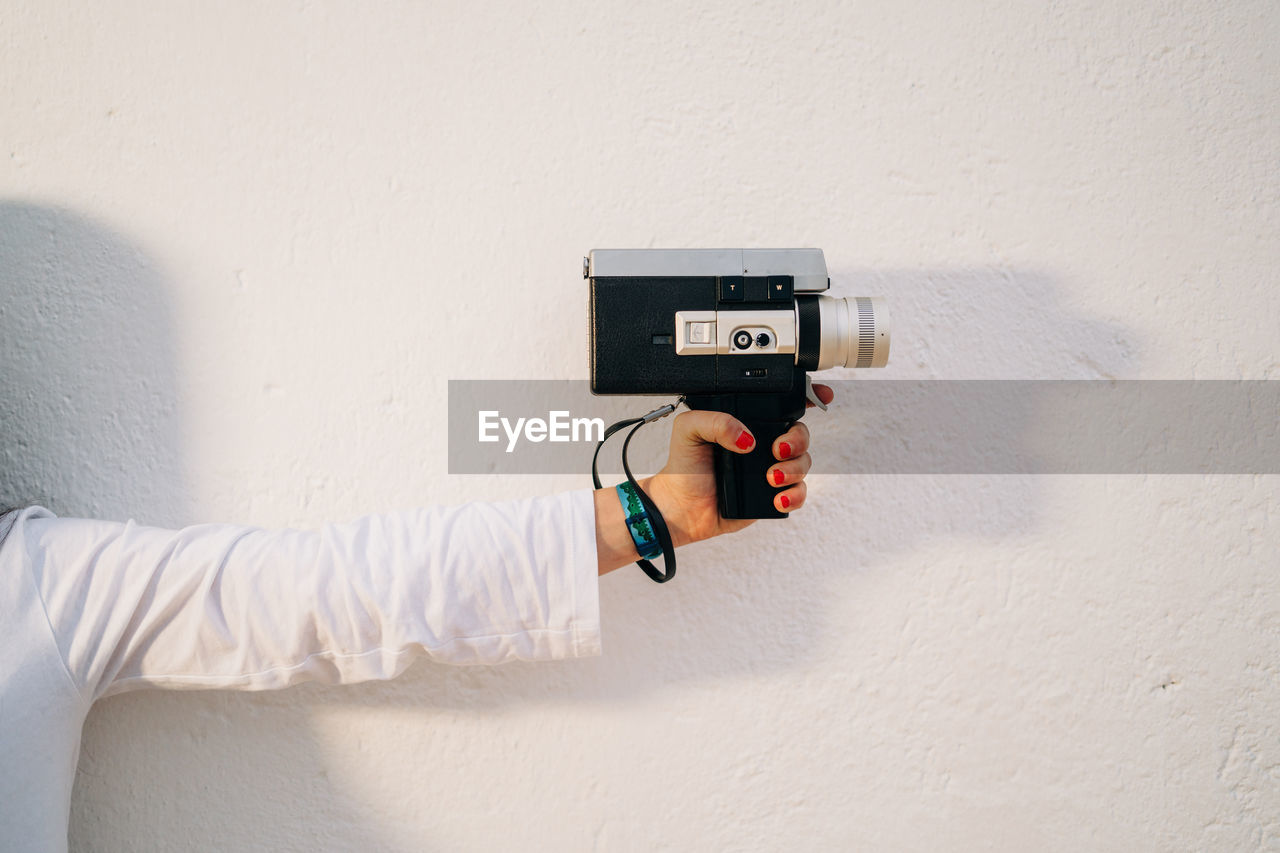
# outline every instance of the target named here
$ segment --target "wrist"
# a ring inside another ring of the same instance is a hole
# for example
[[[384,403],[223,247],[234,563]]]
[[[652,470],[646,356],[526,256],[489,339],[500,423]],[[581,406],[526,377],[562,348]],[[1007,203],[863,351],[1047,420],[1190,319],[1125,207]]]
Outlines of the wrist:
[[[602,575],[640,559],[633,539],[627,525],[625,512],[614,486],[608,486],[594,491],[595,522],[598,565],[598,573]],[[678,511],[678,505],[664,487],[661,479],[651,476],[637,481],[663,514],[674,546],[678,548],[697,540],[688,534],[685,521]]]
[[[614,487],[610,486],[595,490],[594,497],[598,573],[602,575],[640,559],[627,526],[623,508]]]
[[[662,514],[673,542],[674,547],[678,548],[697,540],[689,535],[688,527],[680,512],[678,503],[664,486],[664,482],[657,474],[637,481]]]

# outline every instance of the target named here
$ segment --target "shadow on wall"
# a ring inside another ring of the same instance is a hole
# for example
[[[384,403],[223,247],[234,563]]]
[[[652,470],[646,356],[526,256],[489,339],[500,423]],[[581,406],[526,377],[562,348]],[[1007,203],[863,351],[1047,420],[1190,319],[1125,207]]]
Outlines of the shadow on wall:
[[[116,519],[135,518],[157,525],[175,525],[187,521],[181,442],[181,426],[170,307],[162,278],[147,255],[105,226],[64,210],[18,202],[0,202],[0,393],[0,500],[11,503],[40,503],[60,515]]]
[[[679,582],[659,587],[629,568],[601,582],[606,656],[595,660],[482,668],[419,665],[399,682],[330,689],[309,686],[274,694],[133,693],[107,700],[89,716],[71,818],[73,847],[129,846],[129,839],[224,847],[313,839],[323,846],[368,844],[379,836],[376,818],[345,797],[325,758],[328,738],[298,717],[317,707],[408,708],[436,726],[450,713],[553,703],[619,704],[672,687],[764,676],[828,658],[834,643],[860,631],[847,608],[851,595],[873,608],[876,588],[903,556],[962,541],[1015,539],[1036,531],[1041,481],[1038,477],[954,476],[922,476],[850,475],[815,480],[811,509],[779,526],[758,524],[741,534],[693,547],[684,554]],[[187,522],[173,329],[164,281],[144,253],[99,224],[57,209],[5,202],[0,205],[0,388],[4,434],[0,499],[39,501],[61,514],[140,519],[165,526]],[[1093,378],[1131,374],[1133,349],[1123,329],[1077,316],[1063,306],[1064,288],[1052,276],[993,270],[855,272],[842,289],[893,297],[896,360],[916,377],[938,366],[931,353],[948,353],[947,376]],[[809,418],[818,458],[857,454],[858,447],[824,443],[823,419]],[[857,418],[855,410],[828,415]]]
[[[469,709],[572,699],[618,704],[680,684],[766,676],[824,659],[840,639],[858,635],[859,626],[846,603],[872,601],[886,565],[901,566],[903,556],[980,541],[999,542],[1033,535],[1041,525],[1044,479],[1040,476],[847,474],[815,478],[810,489],[810,508],[783,523],[758,523],[742,533],[693,546],[681,554],[680,578],[671,585],[656,586],[632,566],[601,580],[605,658],[562,666],[519,664],[489,670],[430,666],[418,669],[408,689],[367,688],[325,694],[324,703],[386,703]],[[1054,275],[1022,270],[1020,269],[833,270],[833,294],[886,296],[892,301],[894,339],[889,371],[827,371],[832,379],[914,378],[1069,379],[1100,380],[1135,377],[1140,346],[1132,329],[1078,314],[1066,305],[1067,289]],[[860,446],[847,437],[856,432],[857,410],[837,403],[829,414],[811,413],[806,419],[813,435],[815,470],[857,471]],[[669,428],[638,435],[632,456],[662,459]],[[1005,411],[991,410],[990,419],[1009,432]]]
[[[40,504],[63,516],[137,520],[172,528],[191,522],[183,458],[180,395],[169,289],[153,258],[108,227],[66,210],[20,202],[0,202],[0,448],[0,504]],[[243,832],[243,847],[256,847],[264,826],[279,832],[283,843],[317,830],[313,814],[324,813],[362,842],[377,838],[376,827],[363,825],[361,813],[343,813],[328,787],[323,751],[299,720],[297,706],[261,715],[264,697],[144,692],[97,704],[86,722],[73,797],[70,833],[70,849],[134,848],[167,838],[166,846],[224,849]],[[204,810],[211,797],[223,804],[219,809]],[[236,816],[234,826],[215,816]]]
[[[573,700],[618,704],[674,686],[764,676],[822,660],[840,640],[859,633],[850,598],[874,602],[876,584],[889,582],[883,567],[901,564],[903,556],[975,541],[999,542],[1033,535],[1041,525],[1043,478],[1032,475],[829,475],[812,483],[812,508],[783,523],[756,525],[742,533],[692,547],[682,554],[679,582],[658,587],[630,566],[601,581],[605,658],[557,665],[519,663],[493,669],[419,665],[402,683],[313,693],[321,704],[474,710]],[[1052,275],[1027,271],[957,269],[835,272],[841,296],[860,292],[892,298],[895,350],[890,362],[906,366],[897,376],[928,377],[932,371],[956,378],[1016,378],[1109,379],[1135,376],[1138,345],[1131,329],[1079,315],[1064,305],[1067,289]],[[852,430],[834,419],[858,420],[857,410],[836,406],[830,414],[809,416],[818,466],[857,471],[858,444],[844,440]],[[668,431],[658,429],[638,440],[634,455],[660,457]],[[853,378],[849,370],[833,377]]]

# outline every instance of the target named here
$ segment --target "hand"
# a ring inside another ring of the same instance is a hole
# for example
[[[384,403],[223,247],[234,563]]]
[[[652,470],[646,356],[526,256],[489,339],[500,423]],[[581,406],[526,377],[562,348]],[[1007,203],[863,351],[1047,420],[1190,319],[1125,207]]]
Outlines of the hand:
[[[638,481],[663,514],[676,547],[745,528],[755,521],[751,519],[722,519],[719,512],[713,464],[713,444],[734,452],[747,453],[754,449],[754,441],[741,422],[726,413],[710,411],[687,411],[675,417],[667,463],[657,475]],[[777,489],[773,505],[782,512],[791,512],[803,506],[807,491],[803,480],[810,467],[808,427],[800,421],[773,443],[772,454],[777,462],[766,471],[771,486]],[[601,574],[638,559],[613,488],[606,488],[596,492],[597,547]],[[827,404],[834,399],[834,391],[829,386],[814,384],[815,393]]]

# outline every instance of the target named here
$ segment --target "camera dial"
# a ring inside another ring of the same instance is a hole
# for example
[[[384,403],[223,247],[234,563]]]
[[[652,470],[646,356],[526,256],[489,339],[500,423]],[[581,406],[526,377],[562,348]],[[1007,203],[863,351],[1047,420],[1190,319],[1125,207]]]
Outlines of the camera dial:
[[[772,337],[766,332],[761,332],[756,336],[755,341],[758,347],[763,348],[768,348],[772,342]]]

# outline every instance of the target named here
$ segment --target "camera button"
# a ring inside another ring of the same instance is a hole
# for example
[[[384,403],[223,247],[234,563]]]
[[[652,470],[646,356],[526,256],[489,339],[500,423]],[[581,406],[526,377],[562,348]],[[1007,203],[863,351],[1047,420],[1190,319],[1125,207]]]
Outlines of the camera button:
[[[720,301],[743,301],[745,298],[745,291],[744,280],[742,276],[724,276],[719,278],[719,297]]]
[[[744,350],[749,348],[753,342],[753,336],[749,331],[741,330],[734,334],[733,341],[734,345],[737,349]]]
[[[688,325],[688,342],[692,344],[709,344],[714,342],[714,334],[715,322],[690,322]]]
[[[767,301],[791,301],[793,297],[794,283],[794,278],[791,276],[768,276],[768,286]]]

